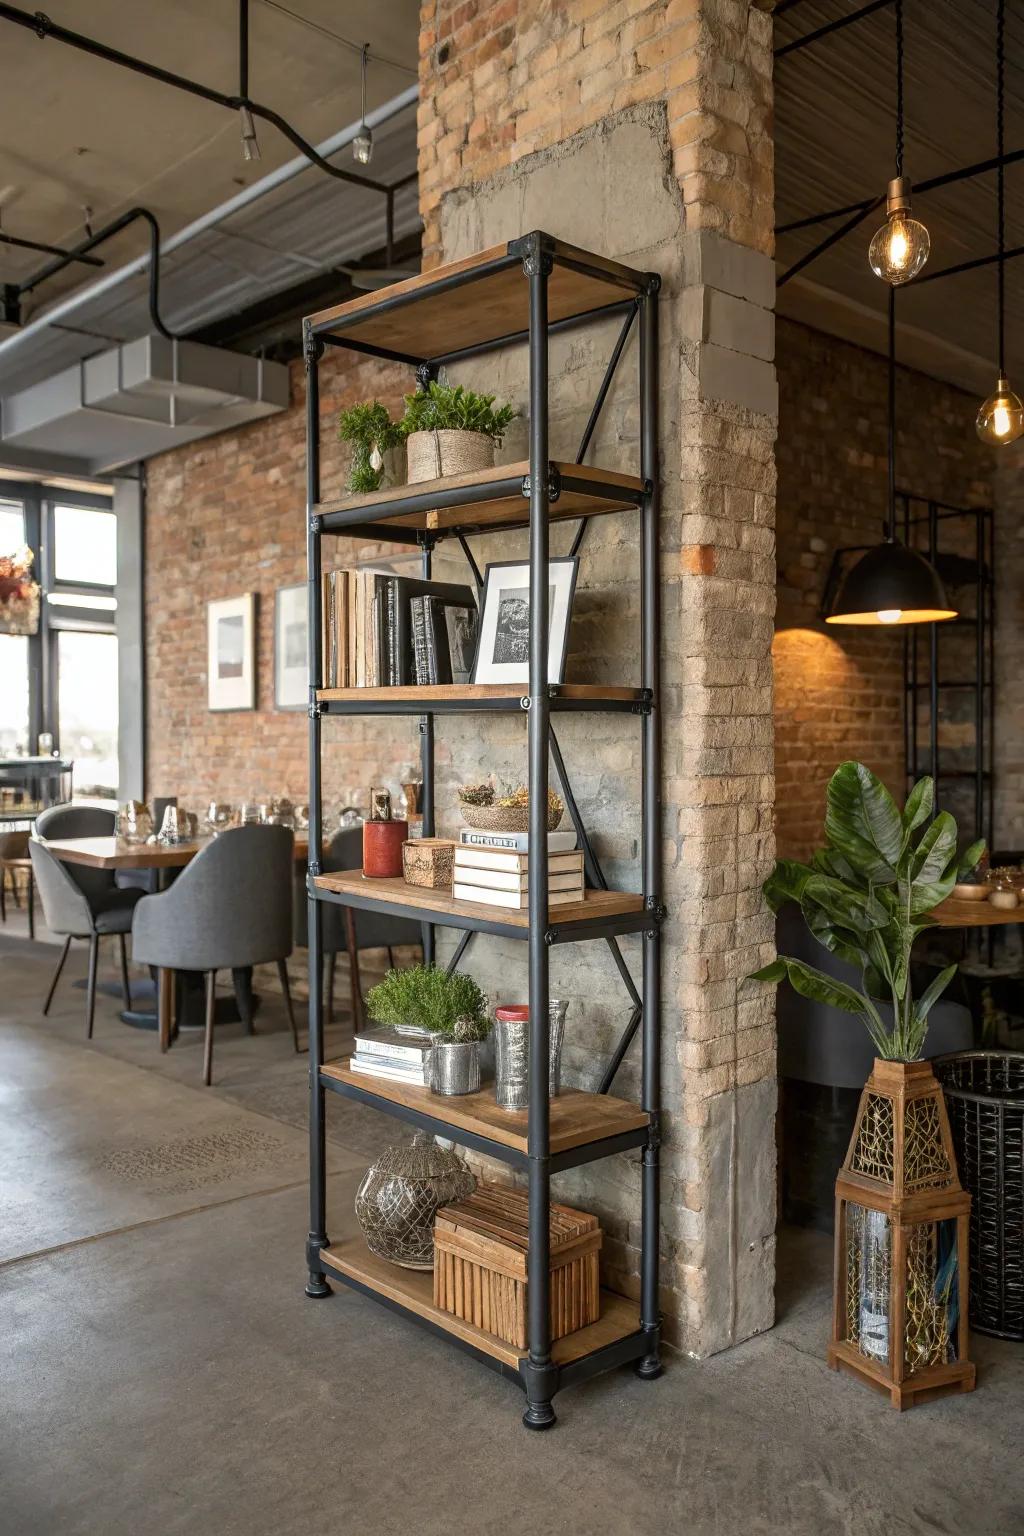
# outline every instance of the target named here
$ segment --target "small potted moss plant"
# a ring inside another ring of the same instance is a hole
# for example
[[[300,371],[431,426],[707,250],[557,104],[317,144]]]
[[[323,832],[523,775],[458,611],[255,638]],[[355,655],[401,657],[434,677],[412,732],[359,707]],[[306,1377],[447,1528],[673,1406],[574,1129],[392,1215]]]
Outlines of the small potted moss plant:
[[[377,1023],[403,1034],[432,1040],[431,1091],[447,1096],[476,1092],[480,1086],[479,1044],[489,1034],[490,1024],[486,1001],[476,982],[463,972],[451,973],[433,966],[416,966],[388,972],[383,981],[369,991],[366,1010]]]
[[[339,416],[339,439],[352,444],[352,456],[348,484],[350,490],[356,493],[372,493],[380,488],[385,470],[385,453],[401,444],[403,434],[399,426],[392,421],[386,407],[376,399],[371,402],[361,402],[341,412]]]
[[[460,385],[456,386],[430,381],[426,388],[405,397],[407,410],[398,426],[407,443],[409,484],[493,467],[495,448],[501,445],[506,428],[518,414],[512,405],[506,404],[495,409],[495,396],[479,394]]]

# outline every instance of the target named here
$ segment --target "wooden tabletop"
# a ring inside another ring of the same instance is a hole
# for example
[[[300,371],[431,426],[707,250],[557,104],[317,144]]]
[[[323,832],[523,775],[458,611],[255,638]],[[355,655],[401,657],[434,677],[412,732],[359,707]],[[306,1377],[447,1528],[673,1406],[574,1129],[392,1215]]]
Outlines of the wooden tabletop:
[[[988,899],[977,901],[951,897],[933,910],[932,915],[940,926],[968,928],[1012,924],[1024,922],[1024,904],[1008,909],[994,907]]]
[[[48,849],[61,861],[103,869],[138,869],[180,867],[188,864],[211,841],[209,836],[175,844],[147,843],[128,843],[116,836],[58,839],[42,839]],[[295,859],[305,861],[308,853],[308,834],[295,835]]]

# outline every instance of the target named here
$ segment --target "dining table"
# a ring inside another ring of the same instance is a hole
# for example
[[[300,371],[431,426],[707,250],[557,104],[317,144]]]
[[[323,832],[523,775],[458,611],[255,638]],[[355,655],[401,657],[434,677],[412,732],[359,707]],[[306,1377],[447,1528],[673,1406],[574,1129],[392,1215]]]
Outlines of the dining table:
[[[176,842],[148,841],[128,841],[117,835],[68,838],[41,839],[49,851],[63,863],[98,869],[118,871],[156,870],[160,879],[168,872],[184,868],[209,844],[214,834]],[[158,1031],[161,1052],[167,1050],[179,1025],[201,1027],[203,1022],[202,986],[198,984],[190,988],[183,979],[179,998],[175,971],[162,968],[157,973],[157,1010],[125,1009],[121,1018],[135,1027],[154,1028]],[[304,864],[308,857],[308,834],[299,831],[294,838],[294,859]]]

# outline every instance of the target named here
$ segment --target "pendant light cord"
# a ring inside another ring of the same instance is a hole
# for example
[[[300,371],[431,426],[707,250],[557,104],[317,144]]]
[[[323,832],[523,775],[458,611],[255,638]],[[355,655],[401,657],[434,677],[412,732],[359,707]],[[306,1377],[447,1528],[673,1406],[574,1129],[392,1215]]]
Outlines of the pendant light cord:
[[[895,337],[895,286],[890,285],[888,300],[888,504],[887,539],[891,543],[896,541],[896,407],[895,402],[896,384]]]
[[[1000,379],[1005,375],[1005,250],[1004,129],[1005,103],[1005,0],[997,0],[996,63],[997,109],[997,153],[999,162],[997,172],[998,326],[998,368]]]
[[[902,0],[896,0],[895,8],[896,42],[896,177],[903,177],[904,155],[904,53],[903,8]]]

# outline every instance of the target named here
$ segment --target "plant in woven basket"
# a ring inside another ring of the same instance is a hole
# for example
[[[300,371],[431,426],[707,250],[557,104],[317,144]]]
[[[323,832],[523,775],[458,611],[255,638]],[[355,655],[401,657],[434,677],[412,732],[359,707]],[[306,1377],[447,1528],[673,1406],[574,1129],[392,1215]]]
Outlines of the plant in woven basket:
[[[459,1043],[484,1040],[491,1029],[486,1000],[476,982],[465,973],[455,972],[450,975],[442,968],[420,965],[387,972],[382,982],[371,989],[367,997],[367,1012],[379,1024],[389,1027],[414,1025],[433,1034],[439,1034]]]
[[[378,401],[361,402],[341,412],[339,416],[339,438],[352,444],[353,453],[349,477],[349,488],[356,493],[372,492],[380,488],[384,467],[383,453],[401,443],[403,435],[399,426],[392,421],[386,407]]]
[[[461,803],[475,806],[489,806],[493,804],[496,792],[493,783],[485,782],[478,785],[464,785],[459,787],[458,794]]]
[[[431,379],[426,388],[405,397],[406,409],[398,428],[405,437],[415,432],[466,431],[484,435],[500,446],[508,426],[519,414],[510,403],[494,409],[495,395],[481,395],[460,385],[454,387]]]
[[[496,788],[491,783],[462,786],[458,790],[460,806],[464,819],[469,826],[482,830],[501,832],[527,832],[529,828],[529,789],[523,785],[506,785]],[[564,812],[564,802],[555,791],[549,789],[547,800],[547,831],[556,830]]]
[[[979,840],[957,856],[958,824],[947,811],[933,817],[934,785],[929,777],[918,781],[901,812],[882,782],[862,763],[845,762],[836,770],[828,786],[825,826],[826,846],[815,853],[809,865],[780,859],[762,889],[769,904],[776,912],[785,901],[797,901],[812,936],[829,951],[858,969],[863,983],[860,990],[794,958],[780,957],[750,978],[774,983],[787,979],[799,995],[858,1016],[866,1026],[880,1058],[912,1062],[921,1056],[929,1013],[957,971],[955,963],[941,972],[915,1001],[911,985],[911,950],[920,933],[934,924],[932,909],[949,896],[960,874],[977,866],[986,846]],[[892,1028],[888,1028],[877,1006],[879,999],[892,1006]]]

